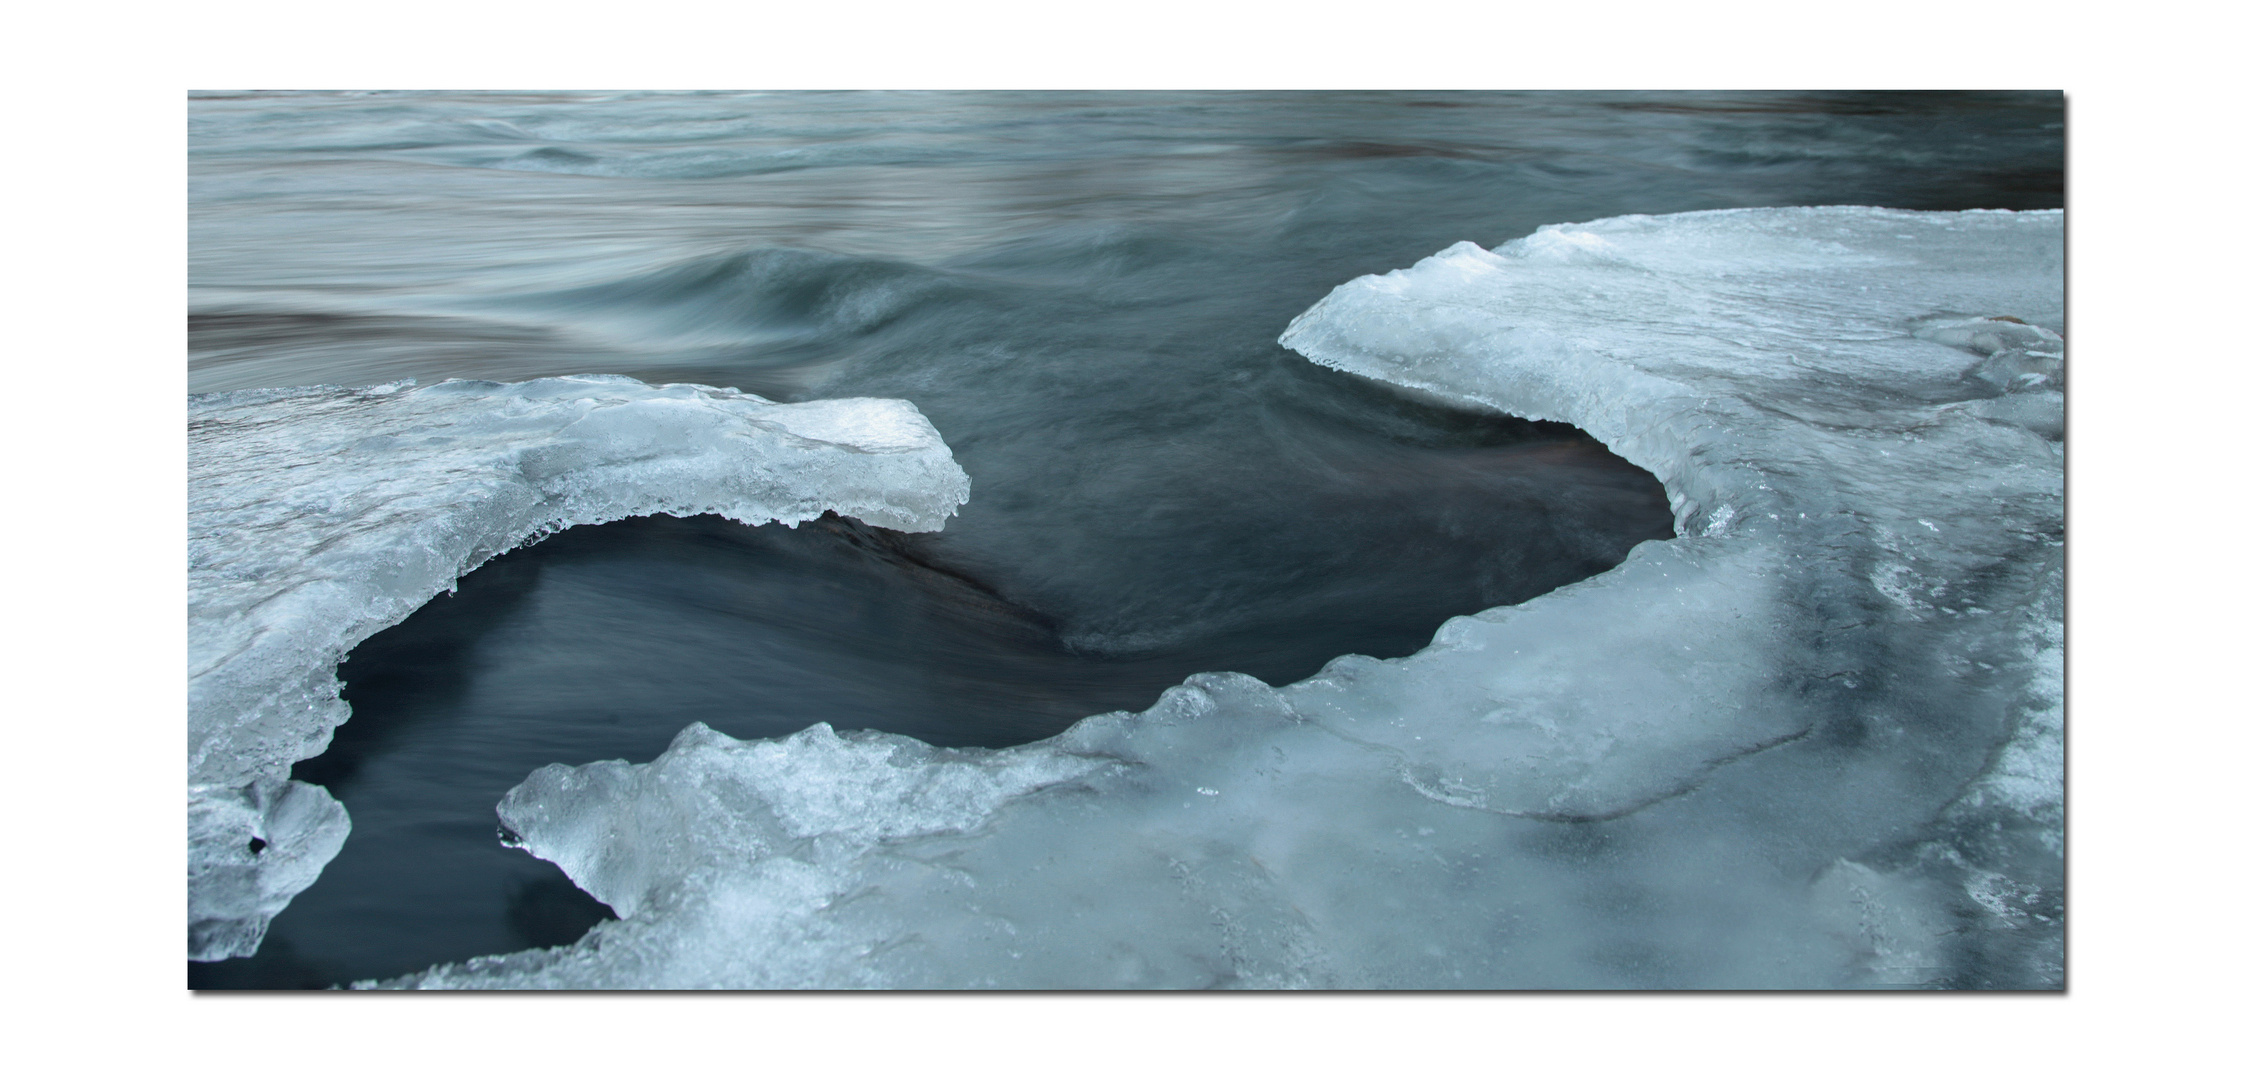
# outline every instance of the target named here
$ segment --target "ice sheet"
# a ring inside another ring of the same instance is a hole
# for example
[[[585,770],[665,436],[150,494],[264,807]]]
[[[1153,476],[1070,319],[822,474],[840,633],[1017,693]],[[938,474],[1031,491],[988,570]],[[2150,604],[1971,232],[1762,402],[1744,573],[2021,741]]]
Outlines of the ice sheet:
[[[345,811],[319,787],[287,780],[292,763],[319,754],[350,709],[339,699],[335,665],[355,644],[397,622],[487,559],[567,527],[639,515],[716,513],[750,524],[803,522],[831,510],[894,529],[934,531],[968,496],[969,484],[937,433],[911,405],[891,400],[846,398],[783,406],[749,394],[692,385],[651,386],[620,376],[579,376],[509,384],[456,380],[429,386],[319,387],[234,392],[190,397],[189,670],[190,957],[216,959],[254,952],[267,920],[316,877],[349,830]]]

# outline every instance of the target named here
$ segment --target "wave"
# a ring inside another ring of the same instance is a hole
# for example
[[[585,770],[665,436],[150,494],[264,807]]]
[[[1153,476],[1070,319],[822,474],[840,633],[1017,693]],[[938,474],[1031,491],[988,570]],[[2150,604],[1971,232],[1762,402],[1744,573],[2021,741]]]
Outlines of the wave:
[[[871,333],[919,310],[960,298],[970,290],[945,273],[907,263],[784,248],[764,248],[689,262],[610,282],[513,298],[502,304],[583,325],[612,326],[631,340],[680,345],[742,344]]]

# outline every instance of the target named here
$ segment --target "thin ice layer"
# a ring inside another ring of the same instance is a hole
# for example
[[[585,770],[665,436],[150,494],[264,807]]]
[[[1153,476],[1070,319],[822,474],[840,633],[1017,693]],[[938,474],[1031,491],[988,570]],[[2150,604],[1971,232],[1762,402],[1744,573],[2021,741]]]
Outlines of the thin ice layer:
[[[1644,544],[1618,569],[1526,603],[1448,622],[1428,649],[1396,661],[1344,656],[1313,678],[1278,690],[1241,675],[1197,675],[1145,713],[1091,717],[1055,739],[1003,752],[934,752],[894,736],[805,735],[752,745],[693,728],[656,762],[543,768],[500,805],[511,829],[622,915],[571,947],[445,966],[400,982],[415,986],[1576,987],[2056,986],[2060,979],[2061,330],[2062,215],[1804,208],[1632,217],[1548,228],[1492,251],[1462,243],[1407,270],[1350,281],[1292,323],[1282,341],[1314,361],[1464,406],[1577,424],[1666,483],[1682,538]]]
[[[577,376],[511,384],[465,381],[352,389],[320,387],[235,392],[190,397],[189,681],[190,956],[212,960],[254,952],[268,920],[315,878],[349,831],[343,809],[320,788],[286,779],[292,763],[319,754],[350,709],[338,698],[337,663],[352,646],[402,619],[488,558],[567,527],[651,514],[720,514],[747,524],[803,522],[831,510],[884,527],[935,531],[968,496],[968,481],[935,431],[910,403],[849,398],[784,405],[739,392],[687,385],[651,386],[620,376]]]

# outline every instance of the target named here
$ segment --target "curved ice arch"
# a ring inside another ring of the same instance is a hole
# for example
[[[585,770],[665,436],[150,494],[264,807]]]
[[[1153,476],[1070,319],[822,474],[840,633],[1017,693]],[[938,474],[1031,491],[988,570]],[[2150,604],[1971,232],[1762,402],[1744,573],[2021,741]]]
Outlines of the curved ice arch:
[[[1350,281],[1292,323],[1282,342],[1315,361],[1456,403],[1577,424],[1666,483],[1682,538],[1642,544],[1620,568],[1523,604],[1450,621],[1426,650],[1395,662],[1344,656],[1313,678],[1277,690],[1244,675],[1196,675],[1145,713],[1090,717],[1054,739],[1001,752],[935,751],[900,736],[812,731],[758,744],[691,727],[656,762],[542,768],[501,803],[503,821],[621,915],[574,946],[442,966],[396,984],[427,987],[872,986],[1816,987],[1943,984],[1987,940],[1956,912],[2002,881],[2060,880],[2060,844],[1993,845],[1952,879],[1885,854],[1970,816],[2045,841],[2060,822],[2061,393],[2035,379],[1992,379],[1991,356],[2061,340],[2061,214],[1925,213],[1838,207],[1711,212],[1551,226],[1490,252],[1465,242],[1405,270]]]
[[[650,386],[623,376],[576,376],[512,384],[455,380],[420,388],[404,383],[361,389],[314,387],[202,395],[189,398],[189,954],[204,961],[254,953],[268,921],[332,859],[350,827],[344,809],[322,789],[287,779],[292,763],[322,753],[335,726],[348,719],[334,668],[353,645],[397,622],[491,557],[564,528],[650,514],[720,514],[747,524],[799,523],[831,510],[895,530],[935,531],[968,496],[969,482],[934,429],[908,402],[853,398],[781,405],[747,393],[689,385]]]

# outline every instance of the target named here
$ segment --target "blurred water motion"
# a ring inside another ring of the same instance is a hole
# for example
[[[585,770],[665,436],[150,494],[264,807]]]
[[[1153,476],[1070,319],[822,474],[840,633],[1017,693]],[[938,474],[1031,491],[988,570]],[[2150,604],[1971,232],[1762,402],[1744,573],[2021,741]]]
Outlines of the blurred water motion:
[[[832,519],[792,532],[705,519],[633,521],[574,531],[496,561],[401,625],[369,641],[342,670],[356,717],[299,776],[330,785],[355,818],[344,854],[275,923],[259,957],[190,968],[194,985],[318,985],[570,940],[605,912],[549,866],[494,842],[492,804],[548,761],[647,760],[691,720],[746,738],[814,724],[882,727],[946,745],[999,745],[1047,736],[1087,712],[1142,708],[1186,673],[1229,669],[1289,682],[1341,653],[1412,653],[1445,618],[1522,600],[1614,565],[1636,541],[1671,535],[1657,483],[1569,428],[1441,411],[1304,362],[1273,344],[1288,320],[1347,278],[1403,266],[1461,239],[1491,246],[1550,222],[1733,206],[1857,203],[1921,209],[2060,207],[2063,103],[2059,94],[888,93],[200,94],[190,102],[190,390],[607,372],[736,387],[782,399],[877,395],[912,400],[936,425],[975,484],[971,502],[943,533],[903,537]]]

